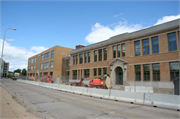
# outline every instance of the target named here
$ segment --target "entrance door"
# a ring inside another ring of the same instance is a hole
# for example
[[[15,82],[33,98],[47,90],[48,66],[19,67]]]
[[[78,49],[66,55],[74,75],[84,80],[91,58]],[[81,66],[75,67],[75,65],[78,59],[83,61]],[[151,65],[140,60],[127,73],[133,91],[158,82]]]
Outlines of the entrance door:
[[[121,67],[117,67],[116,70],[116,85],[123,85],[123,71]]]

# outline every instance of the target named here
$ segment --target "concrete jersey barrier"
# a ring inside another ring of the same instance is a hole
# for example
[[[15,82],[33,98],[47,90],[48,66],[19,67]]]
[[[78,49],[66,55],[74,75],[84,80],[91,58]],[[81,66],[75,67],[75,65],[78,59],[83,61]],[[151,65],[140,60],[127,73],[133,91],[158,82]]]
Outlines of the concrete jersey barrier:
[[[146,93],[144,92],[149,93],[153,93],[153,87],[139,86],[135,86],[136,93],[137,92],[143,92]],[[135,92],[134,91],[134,86],[125,86],[125,91]]]
[[[109,99],[110,94],[110,90],[104,89],[88,88],[87,93],[88,94],[84,94],[89,96],[96,97],[105,99]]]
[[[70,92],[77,94],[83,95],[83,94],[87,93],[88,88],[84,87],[82,87],[72,86],[72,91]]]
[[[161,94],[151,93],[145,93],[144,104],[145,105],[157,107],[170,109],[179,110],[180,110],[180,96],[176,95]]]
[[[139,104],[143,104],[144,98],[144,93],[133,92],[123,91],[115,90],[111,90],[109,99],[111,100],[115,100],[119,101],[132,103]]]

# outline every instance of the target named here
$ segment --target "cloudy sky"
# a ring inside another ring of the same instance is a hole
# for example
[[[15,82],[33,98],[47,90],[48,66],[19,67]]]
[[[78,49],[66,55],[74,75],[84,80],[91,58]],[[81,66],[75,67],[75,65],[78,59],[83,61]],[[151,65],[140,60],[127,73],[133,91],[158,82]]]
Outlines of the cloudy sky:
[[[111,37],[115,35],[127,32],[131,32],[170,21],[176,19],[180,18],[179,7],[179,1],[133,1],[135,2],[129,1],[78,1],[27,1],[26,2],[20,1],[1,1],[0,4],[1,13],[0,14],[1,20],[0,24],[1,28],[0,39],[0,53],[2,48],[2,42],[4,30],[9,27],[18,29],[16,31],[9,29],[7,30],[5,39],[3,59],[10,64],[10,72],[18,68],[22,69],[25,68],[27,69],[28,58],[32,56],[56,45],[72,48],[79,44],[86,45],[86,46],[100,41],[106,40]]]

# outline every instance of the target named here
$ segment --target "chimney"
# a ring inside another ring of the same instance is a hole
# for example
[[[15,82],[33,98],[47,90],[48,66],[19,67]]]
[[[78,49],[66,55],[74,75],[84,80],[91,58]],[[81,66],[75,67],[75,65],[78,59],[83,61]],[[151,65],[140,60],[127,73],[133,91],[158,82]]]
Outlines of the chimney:
[[[78,49],[86,46],[83,45],[76,45],[76,49]]]

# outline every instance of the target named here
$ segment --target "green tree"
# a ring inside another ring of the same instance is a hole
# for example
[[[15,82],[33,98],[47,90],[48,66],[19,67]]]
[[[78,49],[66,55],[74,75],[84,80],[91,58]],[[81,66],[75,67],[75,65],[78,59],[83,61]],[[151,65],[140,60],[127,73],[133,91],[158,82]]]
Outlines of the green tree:
[[[22,73],[25,77],[27,72],[26,70],[25,67],[22,71]]]
[[[15,72],[13,73],[21,73],[21,69],[17,69],[13,71]]]

